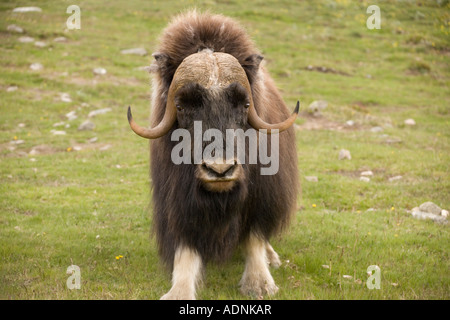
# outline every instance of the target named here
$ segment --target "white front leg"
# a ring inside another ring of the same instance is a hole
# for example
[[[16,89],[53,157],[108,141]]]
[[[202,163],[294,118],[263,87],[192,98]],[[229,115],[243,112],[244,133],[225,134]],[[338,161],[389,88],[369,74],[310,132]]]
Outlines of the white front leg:
[[[267,247],[268,243],[254,234],[251,234],[244,247],[246,258],[246,264],[244,273],[240,282],[240,290],[242,294],[258,297],[265,294],[274,295],[278,290],[278,289],[270,273],[268,266],[268,262],[267,251],[269,250],[270,254],[275,253],[269,244],[270,248]],[[277,260],[273,258],[274,262]]]
[[[176,249],[174,260],[174,264],[172,278],[172,287],[169,292],[162,296],[161,300],[196,300],[196,287],[201,277],[202,261],[200,256],[196,251],[186,247],[181,246]]]

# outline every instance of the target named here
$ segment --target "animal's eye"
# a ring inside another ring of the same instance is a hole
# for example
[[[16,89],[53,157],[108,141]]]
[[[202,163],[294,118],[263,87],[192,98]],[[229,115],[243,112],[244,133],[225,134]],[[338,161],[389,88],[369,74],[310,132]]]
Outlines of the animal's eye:
[[[249,108],[250,107],[250,103],[246,103],[244,106],[245,108]]]
[[[183,111],[184,108],[180,105],[178,105],[180,104],[176,105],[176,109],[179,111]]]

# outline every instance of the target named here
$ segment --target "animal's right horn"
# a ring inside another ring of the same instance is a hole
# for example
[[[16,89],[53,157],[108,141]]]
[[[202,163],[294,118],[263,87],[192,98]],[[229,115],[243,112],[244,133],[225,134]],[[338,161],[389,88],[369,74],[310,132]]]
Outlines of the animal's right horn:
[[[176,119],[176,108],[172,104],[174,103],[167,103],[165,113],[163,118],[161,122],[155,127],[150,129],[142,127],[135,123],[133,119],[130,106],[128,109],[127,115],[129,124],[132,130],[138,135],[144,138],[149,139],[155,139],[160,137],[166,134],[170,129],[174,123]]]

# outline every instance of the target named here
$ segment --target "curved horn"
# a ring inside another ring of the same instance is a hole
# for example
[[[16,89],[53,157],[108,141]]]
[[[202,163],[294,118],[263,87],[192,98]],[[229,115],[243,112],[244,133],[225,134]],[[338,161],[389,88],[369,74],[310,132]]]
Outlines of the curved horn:
[[[255,108],[252,96],[252,91],[251,86],[247,77],[245,73],[242,73],[239,78],[238,82],[242,84],[249,94],[250,105],[248,111],[248,122],[254,129],[259,130],[267,130],[267,134],[271,134],[273,130],[278,130],[278,132],[284,131],[293,125],[297,117],[299,110],[299,102],[298,100],[293,113],[287,119],[282,122],[273,124],[268,123],[261,119],[257,113]]]
[[[261,130],[266,129],[268,134],[272,133],[272,130],[278,130],[278,132],[282,132],[292,126],[297,118],[298,112],[299,107],[300,109],[300,103],[298,100],[293,113],[287,119],[282,122],[272,124],[266,122],[258,116],[252,101],[251,100],[250,106],[248,112],[248,122],[251,126],[257,130]]]
[[[169,93],[165,113],[162,120],[156,127],[148,129],[140,126],[134,122],[131,112],[131,108],[129,106],[127,115],[129,124],[132,130],[138,135],[144,138],[151,139],[155,139],[160,137],[166,134],[171,128],[176,120],[177,115],[176,108],[173,101],[173,88],[169,88]]]
[[[128,107],[128,111],[127,115],[129,124],[132,130],[138,135],[144,138],[149,139],[155,139],[160,137],[164,135],[169,131],[176,119],[176,112],[174,107],[167,104],[165,114],[161,122],[155,127],[150,129],[142,127],[135,123],[133,119],[130,106]]]

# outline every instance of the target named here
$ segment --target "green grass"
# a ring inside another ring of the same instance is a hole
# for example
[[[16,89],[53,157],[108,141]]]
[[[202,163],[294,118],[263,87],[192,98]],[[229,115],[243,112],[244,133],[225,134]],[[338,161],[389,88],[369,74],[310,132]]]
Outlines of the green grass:
[[[450,209],[450,125],[449,65],[450,41],[450,6],[448,1],[282,1],[191,1],[81,1],[81,30],[65,31],[66,9],[69,4],[58,1],[39,1],[42,13],[11,13],[19,4],[3,0],[0,8],[0,299],[157,299],[170,289],[170,276],[160,265],[154,240],[151,236],[151,200],[148,169],[148,142],[132,133],[126,120],[126,107],[131,104],[136,121],[143,124],[148,120],[150,88],[148,74],[136,68],[151,64],[151,57],[120,55],[120,49],[143,46],[151,53],[162,30],[173,15],[192,7],[230,15],[242,22],[265,56],[268,68],[290,107],[299,99],[304,111],[313,100],[327,100],[329,105],[319,120],[302,113],[298,120],[297,143],[302,189],[294,222],[284,235],[271,241],[284,264],[272,273],[280,291],[273,299],[450,299],[449,226],[413,219],[406,211],[426,201],[432,201],[446,209]],[[244,268],[243,258],[238,252],[225,266],[209,265],[197,296],[202,299],[244,299],[237,286]],[[26,35],[48,43],[45,48],[18,42],[19,35],[5,30],[10,23],[24,27]],[[368,30],[366,8],[372,4],[380,5],[382,22],[380,30]],[[81,268],[81,290],[68,290],[66,268],[74,263]],[[366,268],[377,264],[381,270],[381,290],[368,290]],[[108,107],[113,111],[91,119],[97,125],[93,131],[77,131],[90,111]],[[369,184],[359,180],[359,173],[370,169],[375,173]],[[338,74],[307,71],[308,66],[325,67],[336,70]],[[351,150],[352,160],[338,161],[338,153],[341,148]],[[45,154],[29,155],[32,147],[47,145]],[[102,66],[109,72],[104,76],[94,76],[91,69]],[[39,61],[45,68],[41,71],[30,71],[29,64]],[[63,92],[70,93],[72,103],[61,102],[58,95]],[[79,118],[68,122],[64,114],[74,110]],[[320,120],[317,130],[307,130],[304,125]],[[409,117],[415,119],[417,126],[409,127],[402,122]],[[343,128],[346,120],[354,120],[356,124],[351,130]],[[51,129],[66,130],[67,136],[54,136]],[[383,126],[384,132],[374,133],[368,129],[374,126]],[[316,175],[320,182],[305,181],[304,176]],[[402,174],[403,179],[390,183],[387,178]],[[64,44],[52,40],[62,35],[68,39]],[[69,128],[52,126],[61,121],[70,124]],[[390,138],[401,139],[400,143],[385,143]],[[7,92],[7,87],[18,86],[17,91]],[[24,144],[10,144],[15,140],[24,140]]]

